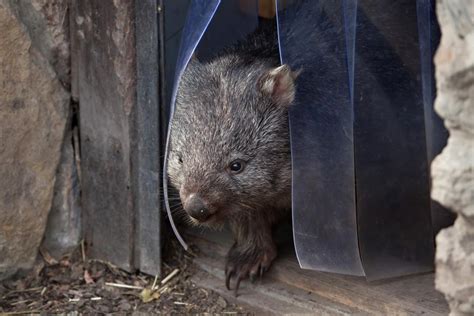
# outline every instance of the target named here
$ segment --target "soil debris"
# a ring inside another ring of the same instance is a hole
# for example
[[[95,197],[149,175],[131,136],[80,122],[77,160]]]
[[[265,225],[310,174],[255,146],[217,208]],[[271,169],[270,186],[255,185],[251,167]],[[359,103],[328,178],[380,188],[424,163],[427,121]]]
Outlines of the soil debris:
[[[128,273],[107,262],[86,258],[83,244],[74,253],[59,260],[55,260],[43,251],[34,270],[28,275],[7,280],[0,283],[0,314],[43,313],[66,313],[73,312],[89,314],[98,314],[123,312],[130,313],[136,312],[170,314],[208,313],[215,314],[251,314],[241,307],[229,303],[216,293],[199,287],[189,280],[196,268],[192,265],[192,257],[182,251],[173,251],[174,255],[166,257],[161,278],[140,273]]]

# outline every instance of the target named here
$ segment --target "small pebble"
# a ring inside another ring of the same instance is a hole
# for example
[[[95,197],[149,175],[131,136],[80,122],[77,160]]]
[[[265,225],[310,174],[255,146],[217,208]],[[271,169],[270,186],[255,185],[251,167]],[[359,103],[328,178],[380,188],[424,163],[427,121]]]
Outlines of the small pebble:
[[[227,303],[225,299],[221,297],[220,296],[217,300],[217,305],[224,309],[227,307]]]
[[[120,310],[127,311],[131,309],[132,308],[131,304],[130,304],[127,302],[121,302],[119,306],[118,305],[119,309]]]

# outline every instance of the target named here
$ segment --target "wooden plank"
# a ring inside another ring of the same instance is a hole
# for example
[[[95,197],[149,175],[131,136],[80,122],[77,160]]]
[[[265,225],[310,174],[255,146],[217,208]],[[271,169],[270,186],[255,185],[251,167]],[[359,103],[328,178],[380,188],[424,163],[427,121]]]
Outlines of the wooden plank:
[[[160,242],[160,171],[161,167],[160,138],[160,106],[164,107],[160,98],[163,93],[163,83],[158,74],[164,71],[160,65],[163,55],[160,49],[159,32],[164,32],[159,26],[158,0],[141,0],[135,2],[136,51],[137,67],[137,100],[131,128],[132,136],[132,185],[136,218],[135,266],[143,272],[155,275],[160,274],[161,247]]]
[[[134,1],[116,0],[114,1],[75,1],[75,34],[77,38],[78,84],[80,107],[80,126],[82,165],[82,199],[84,214],[85,237],[88,245],[88,255],[110,261],[126,270],[133,270],[133,248],[134,226],[133,201],[131,191],[130,124],[136,96],[135,81],[135,58]]]
[[[444,315],[447,311],[447,306],[443,305],[439,299],[440,294],[434,291],[434,286],[431,284],[429,288],[424,287],[425,282],[420,282],[414,286],[413,297],[403,296],[393,288],[398,284],[399,288],[408,288],[414,284],[406,284],[403,279],[383,282],[385,286],[378,286],[368,283],[363,279],[333,275],[300,269],[296,262],[285,258],[280,265],[275,265],[274,271],[272,271],[273,277],[283,282],[317,293],[322,296],[348,306],[357,307],[368,313],[383,314],[397,314],[404,313],[412,315],[419,315],[427,313],[431,315]],[[407,279],[414,279],[421,281],[426,276],[412,276]],[[438,301],[438,304],[425,304],[426,300],[431,300]],[[432,281],[434,276],[431,274],[427,277]]]
[[[357,309],[351,309],[345,306],[327,300],[307,291],[302,290],[296,287],[284,286],[278,282],[268,278],[254,284],[250,284],[246,282],[241,285],[238,297],[235,297],[233,291],[229,291],[223,286],[224,282],[224,273],[221,268],[220,261],[207,257],[201,257],[195,260],[198,266],[205,273],[199,272],[194,274],[192,280],[199,285],[217,292],[228,300],[245,307],[253,311],[257,314],[267,313],[272,315],[279,314],[304,314],[327,315],[340,315],[359,314],[362,312]]]
[[[280,255],[266,277],[272,279],[286,287],[295,287],[313,294],[319,300],[325,304],[333,304],[337,306],[343,306],[350,311],[358,310],[368,314],[402,314],[419,315],[423,314],[434,315],[445,315],[449,313],[448,307],[442,295],[434,289],[434,274],[420,275],[370,283],[363,278],[324,273],[300,269],[292,249],[285,249]],[[206,265],[211,265],[222,272],[224,265],[224,258],[231,241],[228,235],[219,232],[203,233],[187,231],[191,234],[187,239],[197,244],[201,251],[200,255],[204,258],[209,258]]]

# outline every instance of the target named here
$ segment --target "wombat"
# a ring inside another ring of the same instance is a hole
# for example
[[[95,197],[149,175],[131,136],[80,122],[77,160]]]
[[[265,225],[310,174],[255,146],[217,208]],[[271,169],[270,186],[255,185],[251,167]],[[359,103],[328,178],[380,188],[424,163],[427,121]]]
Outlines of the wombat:
[[[253,279],[267,271],[278,252],[272,237],[272,226],[291,208],[291,163],[288,118],[288,109],[294,101],[296,72],[286,65],[280,65],[275,26],[273,22],[267,22],[245,40],[227,49],[222,53],[203,63],[193,58],[182,76],[176,99],[176,106],[170,138],[168,173],[171,184],[178,190],[183,208],[194,224],[212,227],[221,227],[227,220],[233,233],[234,243],[227,254],[226,273],[226,287],[230,290],[230,279],[236,278],[235,293],[242,279]]]

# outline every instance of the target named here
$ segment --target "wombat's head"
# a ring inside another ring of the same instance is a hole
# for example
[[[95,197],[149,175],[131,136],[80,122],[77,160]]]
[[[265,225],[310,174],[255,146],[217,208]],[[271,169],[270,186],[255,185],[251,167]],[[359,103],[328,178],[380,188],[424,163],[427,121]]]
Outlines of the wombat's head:
[[[242,64],[238,65],[233,56],[227,59],[220,59],[211,63],[202,64],[194,60],[182,77],[177,97],[175,114],[172,124],[168,172],[172,184],[179,192],[183,208],[191,218],[192,222],[209,225],[222,223],[226,219],[242,216],[256,211],[263,206],[274,205],[282,194],[288,193],[291,181],[291,169],[288,127],[288,108],[293,101],[295,92],[294,80],[296,76],[287,65],[273,67],[264,63],[254,63],[250,66]]]

